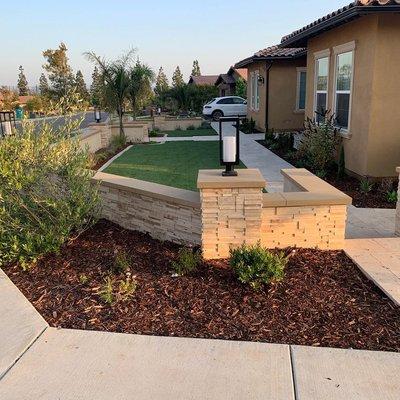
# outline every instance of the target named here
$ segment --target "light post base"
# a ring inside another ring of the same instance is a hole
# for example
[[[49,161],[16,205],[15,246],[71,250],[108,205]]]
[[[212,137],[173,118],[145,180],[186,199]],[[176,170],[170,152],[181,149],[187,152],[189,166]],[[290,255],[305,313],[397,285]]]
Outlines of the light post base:
[[[226,170],[222,172],[222,176],[227,177],[233,177],[238,176],[237,170],[236,172],[234,169],[234,165],[232,164],[228,164],[230,165],[226,165]]]

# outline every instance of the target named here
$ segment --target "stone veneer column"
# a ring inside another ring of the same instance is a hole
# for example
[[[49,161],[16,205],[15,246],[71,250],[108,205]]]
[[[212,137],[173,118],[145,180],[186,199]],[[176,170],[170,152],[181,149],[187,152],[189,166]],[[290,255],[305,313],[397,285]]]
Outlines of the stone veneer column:
[[[396,217],[395,228],[395,232],[396,236],[400,236],[400,181],[399,179],[398,195],[398,199],[396,211]],[[400,167],[397,167],[396,171],[400,174]]]
[[[201,203],[202,241],[203,255],[205,259],[216,259],[228,257],[230,248],[239,246],[244,243],[253,244],[260,240],[261,234],[262,206],[263,208],[262,190],[265,186],[265,181],[258,169],[240,169],[237,177],[222,177],[222,170],[199,170],[197,186],[200,190]]]

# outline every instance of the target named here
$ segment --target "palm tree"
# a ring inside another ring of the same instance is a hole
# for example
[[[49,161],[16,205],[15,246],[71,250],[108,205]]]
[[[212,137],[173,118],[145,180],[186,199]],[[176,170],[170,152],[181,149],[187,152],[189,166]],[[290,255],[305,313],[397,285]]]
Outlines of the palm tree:
[[[146,97],[150,95],[151,91],[151,84],[155,78],[155,74],[151,68],[137,60],[135,65],[129,72],[130,83],[128,91],[128,95],[130,100],[133,114],[136,112],[140,102],[146,99]]]
[[[135,50],[131,50],[115,61],[110,61],[100,57],[93,52],[88,52],[84,53],[88,60],[96,64],[100,71],[102,85],[103,101],[106,107],[110,111],[114,111],[117,113],[119,120],[120,134],[121,138],[125,137],[123,122],[123,115],[125,111],[124,103],[127,98],[130,84],[129,72],[130,63]]]

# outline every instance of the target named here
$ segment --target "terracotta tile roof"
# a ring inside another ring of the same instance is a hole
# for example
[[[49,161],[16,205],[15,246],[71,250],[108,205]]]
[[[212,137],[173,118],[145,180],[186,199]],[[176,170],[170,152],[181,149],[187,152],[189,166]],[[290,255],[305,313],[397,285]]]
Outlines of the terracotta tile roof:
[[[239,68],[235,69],[235,72],[239,74],[243,79],[247,81],[248,73],[247,68]]]
[[[220,75],[202,75],[198,76],[191,76],[189,80],[189,84],[193,84],[201,86],[208,85],[214,85],[219,76]]]
[[[355,0],[355,1],[346,6],[339,9],[301,28],[282,38],[281,43],[282,46],[293,46],[304,47],[308,38],[316,35],[321,32],[335,27],[366,14],[376,12],[400,11],[400,0]]]
[[[283,48],[279,45],[275,45],[261,50],[256,53],[252,56],[241,61],[235,64],[235,68],[242,68],[254,62],[264,60],[278,60],[295,59],[304,56],[306,53],[306,49],[302,48]]]

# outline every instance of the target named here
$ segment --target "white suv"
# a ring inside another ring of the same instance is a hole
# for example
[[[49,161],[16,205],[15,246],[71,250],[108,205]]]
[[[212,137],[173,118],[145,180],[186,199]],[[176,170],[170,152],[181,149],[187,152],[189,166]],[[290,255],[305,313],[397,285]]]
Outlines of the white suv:
[[[203,107],[203,115],[206,117],[210,117],[216,121],[225,116],[246,116],[247,112],[247,101],[241,97],[235,96],[229,96],[223,97],[214,98]]]

